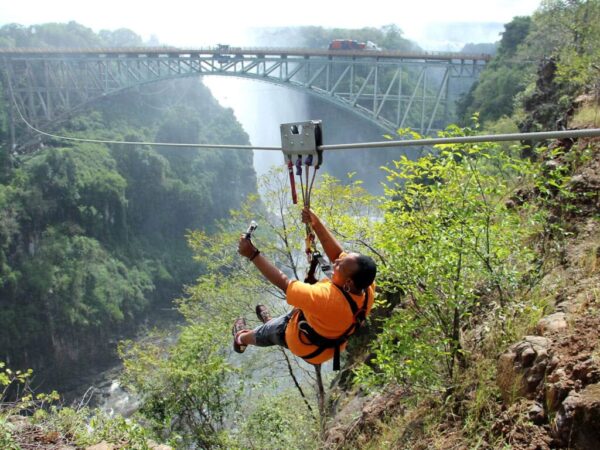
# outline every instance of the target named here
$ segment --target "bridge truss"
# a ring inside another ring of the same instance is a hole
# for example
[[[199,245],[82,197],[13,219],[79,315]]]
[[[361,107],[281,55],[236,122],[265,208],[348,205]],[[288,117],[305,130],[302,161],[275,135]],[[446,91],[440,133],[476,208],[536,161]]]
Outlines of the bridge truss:
[[[400,128],[409,127],[426,135],[444,127],[454,119],[454,105],[459,96],[467,91],[478,77],[488,58],[484,55],[446,54],[415,54],[395,52],[337,51],[306,49],[246,49],[226,48],[190,50],[157,48],[67,50],[37,49],[0,49],[0,60],[4,84],[8,99],[13,106],[13,118],[21,116],[35,127],[47,127],[94,100],[140,85],[175,78],[210,75],[231,76],[262,81],[301,90],[356,114],[391,133]]]

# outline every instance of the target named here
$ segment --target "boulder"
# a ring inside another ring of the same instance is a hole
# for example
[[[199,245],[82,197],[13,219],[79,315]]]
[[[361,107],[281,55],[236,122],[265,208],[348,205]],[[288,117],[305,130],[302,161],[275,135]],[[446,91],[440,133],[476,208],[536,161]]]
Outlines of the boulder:
[[[600,382],[600,369],[599,364],[596,363],[593,357],[588,358],[576,363],[572,371],[572,377],[586,385]]]
[[[564,445],[570,448],[575,448],[583,450],[598,450],[600,441],[600,383],[596,383],[588,386],[579,392],[571,392],[564,401],[556,416],[553,426],[557,438],[561,440]]]
[[[567,328],[567,324],[564,312],[557,312],[547,316],[539,320],[536,327],[536,332],[540,335],[544,335],[548,333],[559,331]]]
[[[571,391],[575,388],[575,384],[573,380],[569,378],[569,377],[563,368],[559,368],[550,374],[547,378],[545,388],[546,405],[549,411],[555,412],[567,397]]]
[[[546,421],[546,417],[545,412],[541,404],[537,402],[533,402],[530,406],[527,411],[527,415],[530,421],[537,425],[541,425]]]
[[[513,345],[504,353],[499,358],[497,370],[497,383],[499,387],[505,404],[511,404],[517,397],[525,397],[533,400],[536,391],[546,372],[550,359],[548,354],[549,340],[543,337],[537,336],[526,336],[524,340]]]

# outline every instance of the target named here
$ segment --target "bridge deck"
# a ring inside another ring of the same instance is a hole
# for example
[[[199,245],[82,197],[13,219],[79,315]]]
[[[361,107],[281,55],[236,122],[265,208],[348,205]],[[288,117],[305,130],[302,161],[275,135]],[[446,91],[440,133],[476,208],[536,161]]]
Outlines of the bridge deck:
[[[10,57],[53,56],[73,56],[82,57],[86,56],[123,57],[184,57],[205,55],[210,56],[225,56],[235,57],[251,55],[284,57],[288,56],[311,57],[351,57],[355,59],[369,58],[374,59],[428,60],[453,61],[489,61],[491,56],[487,54],[474,54],[443,52],[408,52],[384,50],[380,51],[366,50],[336,50],[305,48],[251,47],[205,48],[190,49],[186,48],[160,47],[133,47],[131,48],[0,48],[0,55],[5,55]]]

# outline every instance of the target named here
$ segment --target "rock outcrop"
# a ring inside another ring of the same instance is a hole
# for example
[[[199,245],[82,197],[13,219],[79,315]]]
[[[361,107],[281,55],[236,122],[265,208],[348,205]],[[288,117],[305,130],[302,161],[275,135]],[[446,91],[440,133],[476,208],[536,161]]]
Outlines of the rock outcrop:
[[[513,345],[503,354],[499,357],[497,381],[504,402],[508,404],[512,403],[515,399],[520,397],[533,398],[540,383],[544,377],[549,362],[548,349],[550,342],[547,338],[536,336],[526,336],[523,341]]]
[[[521,341],[513,345],[499,357],[497,368],[497,382],[506,409],[493,427],[496,432],[508,438],[515,448],[570,448],[582,450],[600,450],[600,302],[597,296],[600,291],[600,280],[598,276],[600,265],[600,223],[592,218],[586,218],[577,224],[577,237],[571,240],[564,250],[562,263],[546,277],[542,284],[544,291],[555,298],[555,311],[538,322],[535,329],[538,336],[527,336]],[[529,445],[535,437],[536,446]],[[524,426],[523,418],[529,424]]]
[[[555,422],[554,420],[555,433],[568,448],[590,449],[591,450],[600,448],[600,384],[594,384],[588,386],[579,392],[572,391],[564,401],[559,409]]]

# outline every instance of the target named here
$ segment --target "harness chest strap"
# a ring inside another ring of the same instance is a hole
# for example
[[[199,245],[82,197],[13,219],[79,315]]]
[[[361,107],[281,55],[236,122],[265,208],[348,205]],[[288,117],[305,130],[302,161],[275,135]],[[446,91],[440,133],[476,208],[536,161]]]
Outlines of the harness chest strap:
[[[366,290],[363,304],[360,310],[350,295],[337,285],[334,285],[343,295],[352,311],[353,317],[353,322],[349,328],[339,337],[334,339],[324,337],[317,333],[307,322],[301,310],[298,323],[299,333],[299,338],[302,342],[302,334],[310,341],[307,345],[315,345],[319,348],[309,354],[301,357],[306,360],[309,360],[318,356],[324,351],[329,348],[334,348],[333,370],[340,370],[340,347],[348,340],[349,336],[358,330],[366,318],[366,311],[369,298],[368,289]]]

